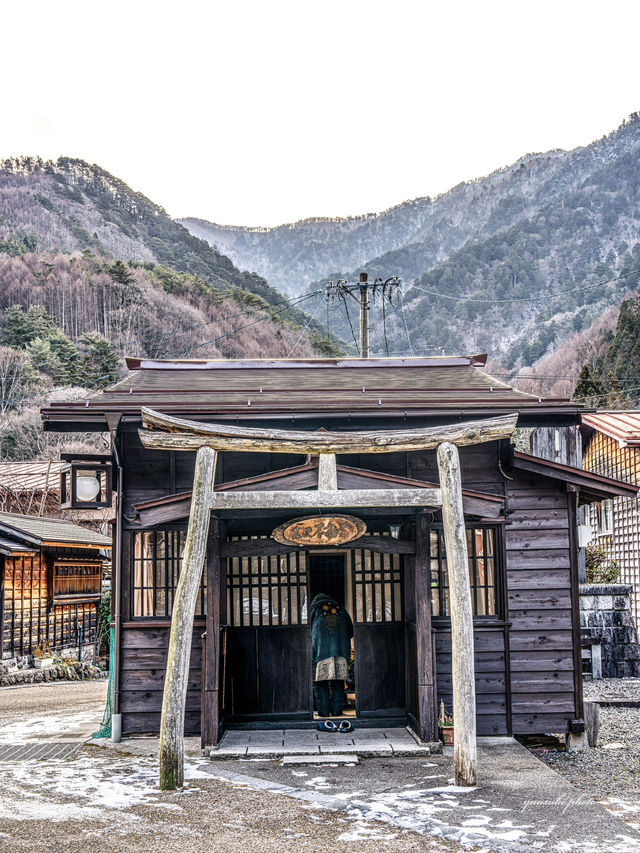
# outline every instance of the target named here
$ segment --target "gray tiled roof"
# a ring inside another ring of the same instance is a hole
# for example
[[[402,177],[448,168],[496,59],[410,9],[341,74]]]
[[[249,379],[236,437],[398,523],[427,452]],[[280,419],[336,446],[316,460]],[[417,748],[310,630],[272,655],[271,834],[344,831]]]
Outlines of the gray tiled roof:
[[[456,420],[461,414],[486,416],[517,412],[539,415],[559,414],[577,417],[581,407],[566,399],[544,399],[517,390],[482,370],[487,356],[435,358],[333,359],[264,361],[238,360],[173,361],[128,359],[129,374],[115,385],[86,400],[53,404],[42,411],[45,421],[76,430],[79,423],[106,429],[105,416],[110,412],[139,418],[141,406],[146,406],[170,414],[216,418],[267,418],[333,415],[340,417],[362,415],[449,416]]]
[[[63,519],[56,519],[10,513],[0,512],[0,532],[9,536],[13,533],[18,534],[23,533],[30,537],[34,537],[43,542],[57,542],[77,544],[98,545],[104,548],[111,547],[112,541],[110,537]]]

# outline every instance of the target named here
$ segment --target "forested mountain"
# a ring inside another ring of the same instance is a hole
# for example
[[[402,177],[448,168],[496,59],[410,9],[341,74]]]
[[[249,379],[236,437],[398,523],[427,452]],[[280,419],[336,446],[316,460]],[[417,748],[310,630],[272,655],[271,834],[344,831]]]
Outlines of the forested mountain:
[[[640,118],[636,113],[611,134],[584,148],[530,155],[488,177],[462,184],[436,199],[418,199],[377,215],[341,220],[310,220],[273,229],[230,229],[185,219],[184,223],[243,265],[269,274],[271,282],[295,289],[316,287],[330,276],[352,279],[364,268],[371,278],[398,275],[404,280],[404,313],[387,305],[386,332],[373,341],[374,352],[434,352],[487,351],[510,371],[529,366],[558,347],[565,338],[587,327],[610,306],[617,305],[640,281]],[[343,311],[335,311],[334,327],[346,338],[351,334]],[[373,328],[381,330],[379,305]]]
[[[5,161],[0,170],[0,458],[26,458],[56,454],[56,439],[42,433],[38,407],[54,394],[84,396],[89,389],[112,384],[124,371],[123,355],[155,357],[265,357],[308,356],[339,352],[323,335],[321,326],[256,275],[239,271],[230,260],[190,234],[160,208],[101,169],[64,158],[53,163],[23,158]]]
[[[0,161],[0,252],[59,250],[70,252],[89,250],[96,254],[124,261],[149,262],[197,277],[220,291],[236,290],[259,297],[269,304],[282,308],[284,296],[256,273],[240,271],[230,259],[196,237],[168,215],[164,209],[99,167],[80,160],[62,157],[54,162],[28,156]],[[301,310],[291,309],[287,315],[301,323],[308,319]]]

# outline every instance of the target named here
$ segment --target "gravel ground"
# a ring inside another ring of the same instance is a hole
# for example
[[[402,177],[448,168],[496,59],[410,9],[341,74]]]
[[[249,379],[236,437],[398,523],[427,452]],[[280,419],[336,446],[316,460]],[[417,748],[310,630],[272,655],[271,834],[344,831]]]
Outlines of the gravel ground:
[[[42,713],[62,712],[64,714],[76,714],[80,712],[94,713],[99,723],[106,702],[107,690],[107,682],[101,680],[81,682],[59,682],[4,688],[0,689],[0,725],[22,719],[26,716],[36,715]]]
[[[636,699],[640,700],[640,678],[609,678],[593,681],[585,679],[583,686],[584,688],[584,698],[588,700],[622,698],[629,699]]]
[[[570,781],[575,787],[591,796],[612,812],[635,828],[640,830],[640,708],[620,708],[603,706],[600,710],[601,722],[598,746],[585,752],[569,753],[562,751],[535,750],[536,756]],[[631,681],[631,679],[616,679],[615,681]],[[598,695],[606,695],[602,690]]]

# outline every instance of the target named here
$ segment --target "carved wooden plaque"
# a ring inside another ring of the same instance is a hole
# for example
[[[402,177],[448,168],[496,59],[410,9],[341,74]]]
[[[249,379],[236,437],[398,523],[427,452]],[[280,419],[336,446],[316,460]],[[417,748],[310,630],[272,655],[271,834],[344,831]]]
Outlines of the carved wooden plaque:
[[[299,546],[332,546],[344,544],[359,538],[366,533],[366,523],[358,518],[346,515],[333,515],[331,516],[310,516],[298,518],[282,524],[273,531],[272,536],[278,543]]]

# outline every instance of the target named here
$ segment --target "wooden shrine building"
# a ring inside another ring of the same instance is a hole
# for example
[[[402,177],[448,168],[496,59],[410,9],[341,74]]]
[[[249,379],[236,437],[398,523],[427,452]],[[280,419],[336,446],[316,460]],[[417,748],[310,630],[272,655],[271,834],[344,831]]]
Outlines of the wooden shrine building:
[[[0,660],[30,656],[37,647],[47,647],[56,654],[80,654],[95,646],[98,638],[98,607],[101,597],[103,568],[111,549],[111,538],[63,519],[45,518],[38,516],[0,512]]]
[[[226,727],[310,726],[313,716],[309,601],[323,591],[345,606],[354,623],[352,680],[349,685],[358,725],[411,725],[426,739],[435,739],[435,710],[441,698],[450,707],[453,685],[447,561],[435,449],[421,449],[420,436],[433,427],[464,434],[465,425],[478,421],[510,427],[563,426],[580,424],[580,407],[567,400],[539,398],[519,392],[483,371],[485,356],[478,357],[269,361],[128,361],[129,373],[120,383],[84,401],[55,403],[42,412],[48,431],[111,431],[118,522],[114,540],[115,713],[121,715],[122,733],[159,731],[171,615],[192,500],[196,451],[215,431],[218,456],[206,565],[197,599],[187,691],[185,730],[214,745]],[[602,476],[515,452],[509,438],[487,438],[459,447],[473,619],[478,734],[491,735],[580,730],[583,715],[575,521],[577,505],[628,493],[635,488]],[[189,421],[191,449],[171,445],[172,418]],[[408,450],[383,453],[386,436],[403,433]],[[318,453],[303,453],[301,435],[311,437]]]

